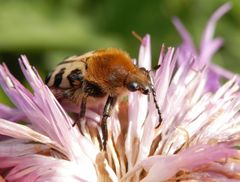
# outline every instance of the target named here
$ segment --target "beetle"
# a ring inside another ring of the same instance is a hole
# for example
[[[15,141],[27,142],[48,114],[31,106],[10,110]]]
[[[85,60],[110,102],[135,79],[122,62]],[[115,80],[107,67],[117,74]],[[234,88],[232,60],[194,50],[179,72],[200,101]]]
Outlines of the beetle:
[[[52,91],[58,100],[66,99],[76,104],[80,105],[80,109],[79,118],[74,122],[73,127],[77,124],[81,133],[82,133],[81,126],[81,122],[83,122],[85,115],[88,97],[99,98],[107,97],[102,116],[101,122],[101,126],[103,138],[103,142],[102,142],[104,151],[106,151],[106,146],[108,137],[107,124],[107,120],[111,115],[111,113],[119,97],[128,91],[133,92],[138,91],[145,95],[152,93],[154,101],[159,117],[159,122],[157,127],[161,125],[162,119],[160,109],[156,100],[156,96],[152,81],[149,72],[144,68],[140,68],[135,65],[127,53],[117,48],[107,48],[86,53],[80,56],[73,56],[66,59],[57,65],[55,69],[47,76],[45,82]]]

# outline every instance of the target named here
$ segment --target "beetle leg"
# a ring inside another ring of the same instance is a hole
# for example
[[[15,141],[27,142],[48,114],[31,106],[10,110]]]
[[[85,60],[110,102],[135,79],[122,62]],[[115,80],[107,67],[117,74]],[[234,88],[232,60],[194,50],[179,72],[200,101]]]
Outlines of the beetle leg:
[[[77,125],[81,134],[84,135],[82,129],[82,125],[84,121],[85,117],[86,109],[87,99],[88,95],[86,94],[84,94],[82,98],[80,107],[80,111],[78,119],[74,122],[72,126],[74,127],[77,123]]]
[[[103,117],[101,121],[101,126],[103,138],[103,148],[105,152],[106,150],[106,146],[108,137],[107,122],[108,117],[112,116],[111,115],[112,110],[116,103],[117,99],[117,97],[115,96],[108,96],[104,109],[103,113]]]

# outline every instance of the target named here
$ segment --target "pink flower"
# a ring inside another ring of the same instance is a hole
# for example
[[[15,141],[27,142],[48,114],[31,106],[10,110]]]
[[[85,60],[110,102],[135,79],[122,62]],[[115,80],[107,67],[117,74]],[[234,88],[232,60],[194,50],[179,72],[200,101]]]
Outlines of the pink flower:
[[[173,22],[181,36],[183,41],[179,48],[180,50],[179,60],[179,64],[184,64],[185,61],[190,59],[190,58],[194,59],[194,69],[201,69],[206,66],[208,71],[208,80],[206,86],[206,90],[212,91],[216,91],[220,86],[220,82],[222,78],[227,79],[231,79],[234,75],[234,74],[220,67],[215,64],[211,63],[212,57],[223,44],[223,40],[220,38],[213,38],[216,25],[217,21],[228,11],[232,8],[230,3],[226,3],[217,10],[211,17],[205,28],[200,45],[199,51],[197,51],[189,34],[178,18],[174,17]],[[238,82],[240,81],[239,75],[237,78]]]
[[[11,137],[0,142],[0,175],[7,181],[141,181],[182,181],[186,180],[207,181],[236,181],[240,179],[239,153],[236,147],[240,138],[240,117],[239,113],[240,99],[240,90],[235,78],[231,79],[215,91],[207,92],[206,88],[209,75],[208,68],[211,60],[200,59],[198,53],[194,56],[201,60],[203,69],[196,70],[194,60],[191,56],[182,64],[176,65],[182,59],[182,54],[181,50],[174,51],[174,48],[169,48],[165,53],[163,47],[159,59],[161,66],[152,76],[155,84],[158,103],[160,105],[163,118],[162,126],[155,128],[158,122],[158,115],[152,99],[138,93],[129,93],[128,102],[122,100],[109,120],[109,137],[106,152],[101,151],[99,143],[102,134],[99,125],[101,114],[93,110],[88,110],[87,115],[88,120],[85,125],[85,136],[82,136],[76,127],[72,127],[73,120],[60,105],[48,88],[42,81],[34,67],[30,66],[26,57],[22,56],[19,62],[22,70],[33,91],[31,92],[22,85],[8,70],[4,63],[0,67],[0,83],[5,92],[15,105],[15,109],[2,105],[0,109],[0,134]],[[151,69],[150,36],[146,35],[142,42],[139,55],[139,65]],[[19,120],[25,122],[25,124],[18,123]]]

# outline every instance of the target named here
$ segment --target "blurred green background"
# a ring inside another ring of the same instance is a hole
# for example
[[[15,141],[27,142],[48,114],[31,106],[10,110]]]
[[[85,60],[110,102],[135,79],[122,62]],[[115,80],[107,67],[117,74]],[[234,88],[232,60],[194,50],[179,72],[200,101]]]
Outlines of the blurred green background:
[[[19,79],[22,79],[17,60],[20,54],[26,54],[30,61],[40,72],[43,78],[59,61],[68,56],[79,54],[95,49],[109,47],[118,47],[130,53],[131,57],[138,57],[139,41],[130,34],[133,30],[142,36],[146,33],[151,34],[153,61],[155,65],[162,42],[167,46],[177,46],[181,40],[171,21],[173,16],[179,17],[183,23],[191,33],[194,38],[195,43],[198,45],[205,25],[208,19],[216,9],[227,1],[221,0],[151,0],[147,1],[131,0],[50,0],[0,0],[0,61],[5,62]],[[224,46],[214,58],[217,63],[227,68],[236,72],[240,72],[240,55],[239,51],[240,43],[240,0],[231,1],[233,6],[232,10],[228,13],[219,21],[215,35],[224,38],[225,42]],[[2,98],[0,93],[0,101],[6,102]]]

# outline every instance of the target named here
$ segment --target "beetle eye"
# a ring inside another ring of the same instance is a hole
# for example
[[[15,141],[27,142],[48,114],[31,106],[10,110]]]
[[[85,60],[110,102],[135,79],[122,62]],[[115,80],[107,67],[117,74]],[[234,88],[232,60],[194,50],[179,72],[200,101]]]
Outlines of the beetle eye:
[[[128,90],[133,92],[138,90],[139,88],[139,87],[138,83],[134,82],[130,82],[127,86]]]

